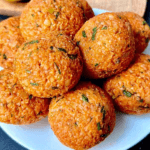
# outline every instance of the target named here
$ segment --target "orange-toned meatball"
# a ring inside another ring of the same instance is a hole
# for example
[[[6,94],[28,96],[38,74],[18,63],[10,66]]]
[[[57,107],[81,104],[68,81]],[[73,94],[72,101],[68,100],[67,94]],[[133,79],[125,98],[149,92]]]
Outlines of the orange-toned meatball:
[[[74,149],[88,149],[94,146],[102,141],[113,131],[115,124],[116,119],[114,107],[110,98],[101,88],[89,82],[80,82],[75,89],[65,94],[61,97],[53,98],[50,104],[48,117],[51,127],[55,134],[62,144]]]
[[[84,64],[83,75],[84,76],[88,78],[98,79],[99,78],[105,78],[111,76],[120,72],[128,67],[134,56],[135,50],[135,46],[134,39],[131,27],[129,22],[126,17],[120,15],[115,13],[104,13],[94,17],[85,23],[75,36],[75,39],[80,48],[81,51],[83,55]]]
[[[137,14],[136,14],[132,12],[123,12],[122,14],[126,16],[130,23],[134,34],[135,42],[136,53],[142,53],[148,45],[150,36],[150,28],[149,26],[143,18]]]
[[[29,41],[23,44],[19,49],[17,54],[16,55],[15,72],[20,82],[20,83],[23,87],[28,93],[38,97],[52,97],[54,96],[61,95],[69,90],[75,86],[78,82],[82,73],[82,58],[79,49],[76,45],[71,39],[71,38],[65,35],[61,35],[60,34],[56,35],[51,35],[50,38],[34,39],[36,40]]]
[[[21,15],[20,27],[21,27],[22,34],[24,38],[29,40],[35,38],[39,38],[44,37],[49,33],[53,31],[57,31],[72,36],[70,37],[74,37],[74,36],[78,30],[79,30],[86,20],[86,18],[89,18],[93,16],[93,12],[92,12],[90,7],[85,0],[54,0],[47,0],[45,1],[33,0],[27,4]]]
[[[0,23],[0,66],[4,67],[5,68],[12,68],[15,56],[16,53],[19,47],[24,41],[24,40],[22,36],[19,28],[20,18],[21,17],[12,17],[10,18],[5,20],[1,22]]]
[[[105,89],[113,99],[115,104],[116,108],[121,111],[128,114],[135,114],[137,115],[146,113],[150,113],[150,57],[149,55],[141,54],[137,54],[134,61],[127,70],[107,80],[104,86]]]
[[[32,95],[27,94],[22,87],[18,82],[18,79],[14,76],[14,72],[8,69],[7,69],[0,71],[0,122],[6,123],[9,124],[21,125],[34,123],[38,121],[47,116],[48,113],[49,101],[48,99],[37,98],[32,96]]]

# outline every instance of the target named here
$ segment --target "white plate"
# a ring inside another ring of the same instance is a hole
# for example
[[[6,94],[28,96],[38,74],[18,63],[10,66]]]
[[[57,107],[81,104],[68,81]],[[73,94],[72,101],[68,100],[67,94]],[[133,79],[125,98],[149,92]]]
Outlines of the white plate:
[[[117,115],[116,125],[114,130],[113,133],[100,144],[92,148],[91,150],[125,150],[131,147],[137,143],[141,140],[148,134],[150,133],[150,114],[139,116],[128,115],[119,113]],[[31,125],[21,126],[8,125],[6,124],[0,123],[1,128],[13,139],[28,149],[33,150],[70,150],[70,149],[61,144],[53,133],[48,123],[47,118],[46,118],[41,121],[37,123]],[[95,15],[105,12],[104,10],[94,9]],[[145,53],[150,54],[150,43],[149,46],[146,50]]]

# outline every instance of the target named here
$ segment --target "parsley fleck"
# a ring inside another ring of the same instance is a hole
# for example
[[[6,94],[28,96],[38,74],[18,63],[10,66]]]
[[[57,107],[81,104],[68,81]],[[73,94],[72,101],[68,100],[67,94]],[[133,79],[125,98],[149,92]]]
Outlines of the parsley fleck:
[[[139,102],[143,103],[145,101],[142,99],[140,99]]]
[[[31,71],[30,70],[26,70],[27,73],[31,73]]]
[[[62,9],[62,6],[59,6],[59,9]]]
[[[150,59],[147,60],[150,62]]]
[[[118,15],[118,18],[121,19],[121,16]]]
[[[145,25],[148,23],[145,21],[144,20],[142,24]]]
[[[52,87],[53,90],[58,89],[58,87]]]
[[[62,51],[66,53],[68,52],[66,50],[62,48],[58,48],[59,51]]]
[[[19,28],[19,26],[16,27]]]
[[[30,15],[33,17],[36,15],[32,14]]]
[[[107,30],[107,26],[103,26],[102,29],[103,30]]]
[[[29,95],[29,100],[30,100],[34,97],[32,95]]]
[[[83,94],[82,95],[82,100],[86,102],[88,102],[88,98]]]
[[[95,40],[95,36],[97,31],[97,27],[96,27],[94,28],[93,29],[92,40]]]
[[[39,42],[38,40],[34,40],[27,43],[28,44],[40,43]]]
[[[77,122],[73,123],[76,125],[74,126],[78,126]]]
[[[40,84],[36,83],[29,83],[33,86],[38,86]]]
[[[54,61],[54,65],[55,65],[57,69],[59,74],[61,74],[61,72],[59,68],[55,62]]]
[[[56,14],[56,18],[54,19],[57,19],[60,14],[58,11]]]
[[[97,62],[95,65],[95,67],[99,65]]]
[[[3,54],[3,59],[5,59],[6,61],[7,57],[6,54]]]
[[[98,131],[101,130],[100,121],[99,123],[98,121],[97,126]]]
[[[73,60],[76,59],[78,55],[76,54],[68,54],[68,57]]]
[[[36,27],[40,27],[39,26],[36,22]]]
[[[128,97],[131,97],[132,95],[133,94],[128,91],[124,90],[123,89],[123,94]]]
[[[16,48],[19,48],[18,44],[17,46],[16,44]]]
[[[53,50],[53,46],[50,46],[50,49]]]
[[[82,31],[82,35],[83,37],[87,37],[85,31]]]
[[[77,41],[76,44],[78,47],[80,43],[80,41]]]
[[[106,113],[105,108],[104,110],[104,105],[101,110],[101,113],[103,113],[103,119],[101,120],[104,120]]]

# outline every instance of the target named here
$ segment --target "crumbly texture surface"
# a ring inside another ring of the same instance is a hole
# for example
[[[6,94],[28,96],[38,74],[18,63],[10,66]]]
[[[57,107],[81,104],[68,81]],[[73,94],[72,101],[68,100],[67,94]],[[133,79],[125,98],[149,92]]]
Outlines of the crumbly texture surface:
[[[24,38],[29,40],[29,39],[45,37],[46,34],[51,32],[53,31],[57,31],[61,33],[65,33],[73,38],[76,33],[81,27],[87,19],[94,16],[94,14],[91,8],[85,0],[40,0],[42,1],[37,0],[33,0],[27,4],[21,15],[21,19],[20,24],[21,31]]]
[[[50,104],[48,117],[51,127],[55,134],[62,144],[74,149],[88,149],[94,146],[102,141],[113,131],[115,124],[116,119],[114,107],[110,98],[102,89],[95,85],[90,83],[91,82],[80,82],[73,90],[65,94],[61,97],[53,98]]]
[[[6,123],[9,124],[22,125],[34,123],[38,121],[47,116],[48,113],[49,101],[48,99],[36,98],[31,95],[27,94],[22,87],[18,82],[17,78],[14,76],[14,72],[8,69],[6,69],[1,71],[0,72],[0,122]]]
[[[121,14],[125,15],[129,21],[131,25],[134,35],[135,41],[135,45],[136,51],[134,52],[138,53],[142,53],[148,45],[150,36],[150,28],[149,26],[143,18],[137,14],[136,14],[132,12],[122,12]]]
[[[117,109],[125,113],[130,114],[134,114],[138,115],[146,113],[150,113],[150,57],[149,55],[141,54],[137,54],[134,61],[127,70],[107,80],[105,84],[104,83],[104,88],[114,100],[114,103]]]
[[[126,17],[119,15],[121,14],[111,13],[105,13],[98,15],[87,21],[77,33],[75,36],[75,39],[80,48],[81,52],[82,52],[84,64],[83,75],[84,76],[88,78],[98,79],[99,78],[105,78],[113,75],[118,73],[127,68],[134,56],[135,50],[135,46],[133,33],[129,22]]]
[[[0,66],[4,68],[12,68],[13,66],[14,58],[17,51],[19,47],[24,41],[24,40],[21,34],[19,27],[20,21],[20,17],[12,17],[10,18],[5,20],[1,22],[0,23]]]
[[[57,35],[51,35],[51,39],[36,39],[25,43],[20,47],[18,52],[16,55],[15,72],[20,82],[20,83],[23,87],[28,93],[38,97],[51,97],[56,96],[60,94],[61,95],[69,90],[75,86],[78,82],[82,73],[83,64],[82,63],[82,58],[79,49],[76,45],[71,39],[71,38],[65,35],[61,35],[59,34]]]

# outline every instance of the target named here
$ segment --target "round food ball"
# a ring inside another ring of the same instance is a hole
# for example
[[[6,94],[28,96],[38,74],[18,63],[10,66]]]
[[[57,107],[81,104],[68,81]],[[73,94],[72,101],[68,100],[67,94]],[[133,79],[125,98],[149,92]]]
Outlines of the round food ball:
[[[149,26],[143,18],[137,14],[136,14],[132,12],[122,12],[121,14],[125,15],[129,21],[131,25],[133,32],[135,40],[135,45],[136,51],[134,52],[138,53],[142,53],[148,45],[150,36],[150,28]]]
[[[115,13],[104,13],[94,17],[85,23],[75,36],[76,41],[79,46],[83,56],[84,67],[83,72],[83,76],[87,78],[94,78],[92,79],[105,78],[111,76],[120,72],[128,67],[134,56],[135,48],[134,38],[130,24],[126,17],[119,15]]]
[[[26,42],[19,49],[16,55],[15,72],[20,82],[20,83],[26,91],[34,96],[46,98],[56,96],[60,94],[61,95],[69,90],[75,86],[78,82],[82,73],[82,59],[79,48],[76,45],[71,39],[71,38],[65,35],[59,34],[57,35],[52,35],[50,38],[46,39],[38,39]]]
[[[137,115],[146,113],[150,113],[150,57],[149,55],[141,54],[137,54],[134,61],[127,70],[107,80],[104,85],[104,88],[109,94],[113,99],[115,104],[116,108],[122,112],[129,114],[133,114]]]
[[[49,101],[48,99],[37,98],[32,96],[32,95],[27,94],[22,87],[18,82],[18,79],[14,76],[14,72],[8,69],[7,69],[0,71],[0,122],[6,123],[9,124],[22,125],[34,123],[38,121],[47,116],[48,113]]]
[[[35,38],[40,38],[44,37],[49,33],[53,31],[57,31],[61,33],[64,33],[72,37],[74,37],[74,36],[78,30],[79,30],[86,20],[84,11],[84,7],[87,8],[87,11],[89,10],[85,5],[86,1],[68,0],[47,0],[45,1],[33,0],[27,4],[21,15],[21,19],[20,24],[22,34],[24,38],[29,40]],[[86,17],[90,17],[88,12],[87,12],[88,16]]]
[[[1,22],[0,23],[0,66],[4,68],[12,68],[15,56],[16,53],[19,47],[24,41],[24,40],[21,34],[19,27],[20,17],[12,17],[10,18],[5,20]]]
[[[65,94],[61,97],[53,98],[50,104],[49,109],[48,119],[52,129],[57,137],[62,143],[63,144],[73,149],[88,149],[94,146],[102,141],[113,131],[115,124],[116,119],[114,107],[110,98],[101,88],[89,82],[80,82],[75,89]]]

